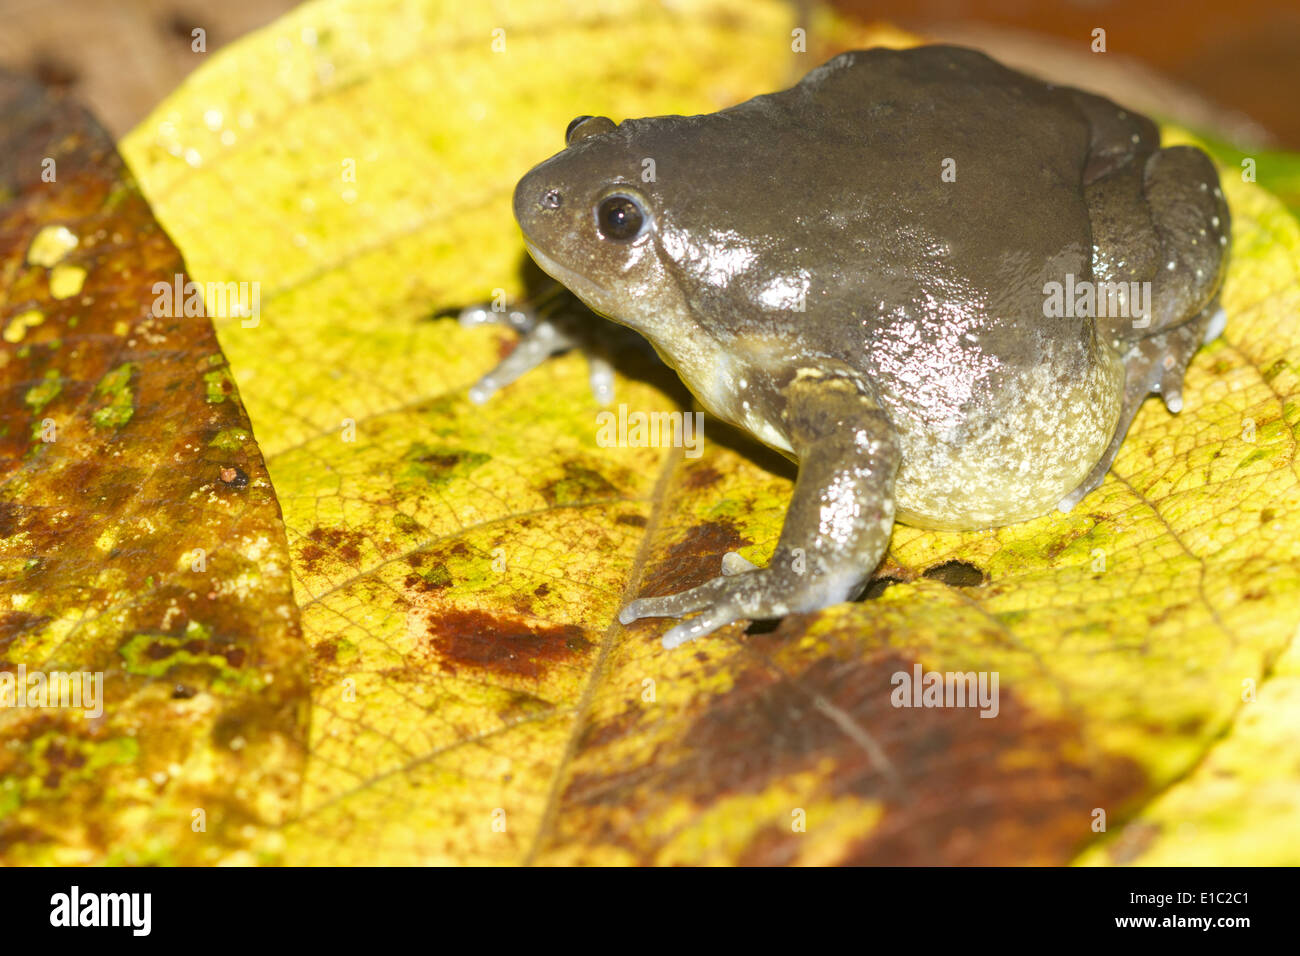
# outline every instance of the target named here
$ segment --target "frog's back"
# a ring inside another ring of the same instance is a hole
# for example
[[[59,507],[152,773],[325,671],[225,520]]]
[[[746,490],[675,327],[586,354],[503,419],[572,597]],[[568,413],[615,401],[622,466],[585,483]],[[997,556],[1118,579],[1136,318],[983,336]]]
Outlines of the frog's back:
[[[887,181],[860,197],[853,212],[877,244],[867,252],[867,270],[884,278],[867,291],[882,290],[858,316],[865,333],[860,353],[863,369],[878,385],[902,436],[904,452],[897,490],[901,518],[915,524],[954,527],[1006,523],[1042,512],[1076,481],[1110,436],[1123,375],[1085,318],[1045,318],[1044,285],[1070,274],[1082,279],[1091,276],[1090,222],[1081,187],[1090,129],[1068,93],[1009,70],[976,51],[932,46],[901,54],[878,50],[847,54],[807,77],[806,103],[846,119],[856,111],[861,142]],[[864,290],[846,261],[832,309],[849,312]]]
[[[919,302],[949,275],[962,283],[954,292],[979,296],[984,312],[1010,316],[1041,302],[1042,277],[1074,268],[1087,271],[1089,216],[1079,187],[1088,150],[1089,126],[1067,93],[1019,74],[975,51],[951,47],[924,47],[906,51],[872,50],[847,53],[814,70],[795,88],[750,102],[755,110],[783,112],[797,136],[802,127],[808,145],[770,142],[758,163],[777,173],[759,187],[770,198],[777,179],[787,184],[769,214],[797,224],[784,247],[795,255],[821,240],[838,249],[844,269],[822,271],[823,276],[842,275],[843,285],[820,290],[839,308],[859,306],[864,283],[889,303]],[[816,183],[814,196],[793,183]],[[816,220],[807,215],[817,203],[823,206]],[[932,262],[930,270],[917,270],[918,263]]]
[[[731,247],[745,245],[744,268],[730,271],[718,282],[714,264],[701,260],[692,281],[704,310],[715,315],[738,301],[753,306],[775,330],[785,326],[806,338],[849,321],[872,333],[896,316],[918,312],[950,323],[954,313],[999,316],[1015,324],[1041,301],[1043,281],[1069,271],[1083,276],[1089,268],[1089,221],[1079,185],[1088,149],[1088,124],[1066,93],[1006,69],[979,52],[951,47],[924,47],[906,51],[872,50],[845,53],[810,73],[797,86],[706,116],[680,118],[680,130],[653,143],[660,182],[693,182],[690,199],[664,216],[667,231],[690,237],[714,235]],[[787,299],[771,294],[772,276],[796,285],[802,275],[808,315],[791,315]],[[838,323],[814,322],[814,310],[838,316]],[[754,316],[735,311],[736,329],[741,330]],[[951,292],[944,303],[933,302],[937,287]]]
[[[900,515],[911,523],[963,527],[1020,520],[1053,505],[1090,455],[1104,447],[1117,412],[1117,367],[1085,318],[1045,318],[1044,285],[1070,274],[1082,280],[1091,275],[1090,223],[1081,187],[1090,129],[1068,92],[1015,73],[974,50],[926,46],[908,51],[873,50],[844,53],[789,90],[752,100],[704,125],[702,135],[736,136],[737,127],[792,129],[792,140],[755,135],[746,147],[748,175],[723,156],[714,174],[730,181],[717,207],[706,211],[719,233],[747,228],[735,210],[762,209],[766,222],[747,224],[767,241],[754,243],[753,276],[808,276],[803,313],[777,299],[762,317],[769,333],[861,369],[875,384],[902,437],[904,452],[898,487]],[[757,286],[748,298],[756,311],[766,305]],[[817,258],[816,269],[806,269],[810,249]],[[732,277],[730,293],[746,279]]]

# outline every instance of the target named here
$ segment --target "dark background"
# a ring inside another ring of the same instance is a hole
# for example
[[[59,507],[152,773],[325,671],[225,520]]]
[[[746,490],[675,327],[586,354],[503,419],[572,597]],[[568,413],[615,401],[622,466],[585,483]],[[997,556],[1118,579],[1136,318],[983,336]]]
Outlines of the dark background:
[[[834,0],[834,5],[867,21],[884,20],[937,38],[970,41],[1019,67],[1072,65],[1072,82],[1104,89],[1089,79],[1094,66],[1113,70],[1132,60],[1158,72],[1189,94],[1184,100],[1172,99],[1173,112],[1213,123],[1239,142],[1300,149],[1300,0],[929,0]],[[197,25],[207,30],[208,55],[296,5],[296,0],[0,0],[0,64],[33,74],[49,84],[67,88],[92,107],[116,137],[128,131],[205,58],[190,51],[190,30]],[[1090,33],[1096,26],[1107,29],[1108,53],[1102,58],[1089,52]],[[1137,86],[1150,86],[1148,75],[1139,68]],[[1172,102],[1161,87],[1160,102]]]

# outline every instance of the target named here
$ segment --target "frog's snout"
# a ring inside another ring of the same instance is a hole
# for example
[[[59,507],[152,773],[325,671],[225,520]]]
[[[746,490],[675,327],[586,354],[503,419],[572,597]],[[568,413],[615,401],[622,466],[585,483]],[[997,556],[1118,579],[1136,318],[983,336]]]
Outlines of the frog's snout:
[[[544,228],[547,216],[552,216],[566,204],[563,192],[552,183],[545,182],[530,174],[522,179],[515,188],[513,199],[513,211],[516,219],[525,235],[529,237],[536,235],[539,228]]]

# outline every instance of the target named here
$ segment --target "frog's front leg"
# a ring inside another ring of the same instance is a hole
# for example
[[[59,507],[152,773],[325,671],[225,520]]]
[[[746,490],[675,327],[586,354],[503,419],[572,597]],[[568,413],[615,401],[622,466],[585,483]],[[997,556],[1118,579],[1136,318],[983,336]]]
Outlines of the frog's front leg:
[[[899,464],[899,442],[892,426],[866,383],[848,372],[802,370],[782,394],[785,404],[780,418],[801,466],[776,550],[767,568],[755,568],[732,554],[723,558],[723,575],[693,589],[669,596],[637,599],[624,608],[618,618],[625,625],[642,618],[699,614],[666,632],[662,644],[670,648],[702,636],[736,620],[775,618],[792,613],[813,611],[848,599],[859,593],[886,550],[895,517],[894,480]]]
[[[573,319],[563,316],[540,317],[529,307],[518,308],[505,313],[493,312],[482,306],[472,306],[461,311],[458,322],[465,327],[499,323],[509,325],[521,333],[520,342],[497,366],[478,380],[469,390],[469,398],[475,404],[484,404],[495,393],[543,363],[554,355],[585,344],[580,334],[575,334]],[[590,387],[596,400],[603,405],[609,404],[613,397],[613,368],[607,359],[584,349],[588,362]]]

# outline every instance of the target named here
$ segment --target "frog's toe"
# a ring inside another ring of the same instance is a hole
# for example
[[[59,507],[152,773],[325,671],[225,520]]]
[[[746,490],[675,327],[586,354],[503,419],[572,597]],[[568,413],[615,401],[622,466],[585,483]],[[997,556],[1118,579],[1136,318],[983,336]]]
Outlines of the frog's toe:
[[[743,615],[739,615],[731,608],[724,606],[717,606],[676,625],[664,634],[661,640],[662,646],[666,649],[673,649],[698,638],[705,636],[729,624],[743,619]]]
[[[638,599],[631,602],[620,611],[619,619],[622,624],[626,625],[643,618],[652,617],[679,617],[704,609],[713,603],[729,579],[725,577],[717,577],[697,587],[671,595]]]
[[[485,325],[507,325],[522,333],[530,331],[537,323],[537,314],[530,308],[524,307],[506,311],[497,311],[480,304],[463,308],[458,315],[458,322],[463,327],[470,328]]]
[[[663,637],[663,647],[671,649],[704,636],[730,624],[750,617],[732,587],[741,577],[748,578],[753,575],[742,571],[740,575],[715,578],[687,591],[662,597],[644,597],[619,611],[619,620],[625,624],[644,618],[679,618],[698,610],[702,612],[672,628]]]
[[[723,576],[731,576],[758,569],[756,565],[746,559],[737,552],[726,552],[722,557],[721,568]]]
[[[1185,372],[1185,363],[1179,363],[1174,355],[1165,355],[1160,366],[1155,372],[1153,390],[1159,393],[1170,414],[1178,414],[1183,409],[1183,380]]]
[[[1170,413],[1177,414],[1184,408],[1183,387],[1187,367],[1201,346],[1221,334],[1226,324],[1226,314],[1215,300],[1193,319],[1183,325],[1153,337],[1159,351],[1154,355],[1142,352],[1135,358],[1141,372],[1144,367],[1151,390],[1159,393]]]
[[[466,307],[458,315],[459,325],[468,328],[489,325],[506,325],[521,333],[521,338],[515,349],[491,371],[478,380],[469,390],[469,399],[475,404],[484,404],[499,390],[542,364],[553,355],[577,347],[582,349],[588,360],[590,389],[597,402],[606,406],[612,403],[614,396],[614,368],[607,359],[583,348],[580,339],[563,322],[539,317],[537,312],[528,306],[506,312],[494,311],[482,305]]]
[[[645,617],[679,617],[698,612],[696,616],[673,627],[662,637],[663,647],[671,648],[703,636],[734,622],[782,618],[792,613],[816,610],[847,598],[861,586],[855,572],[819,578],[789,570],[784,562],[761,568],[753,567],[744,568],[729,559],[727,572],[698,587],[671,596],[640,599],[627,605],[618,617],[624,625]],[[739,562],[750,563],[736,554]]]

